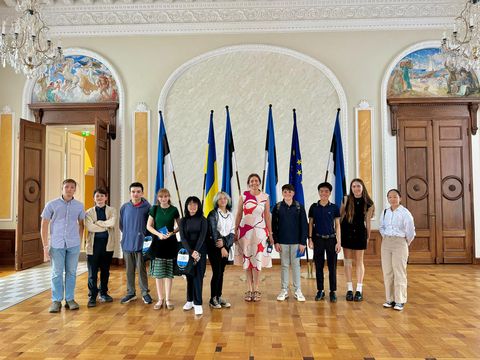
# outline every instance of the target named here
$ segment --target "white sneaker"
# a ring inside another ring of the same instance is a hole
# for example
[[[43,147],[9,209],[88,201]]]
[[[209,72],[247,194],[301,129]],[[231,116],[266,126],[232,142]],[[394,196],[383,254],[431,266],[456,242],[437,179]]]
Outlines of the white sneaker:
[[[305,302],[305,298],[301,291],[302,290],[297,290],[294,294],[295,299],[300,302]]]
[[[183,307],[183,310],[187,311],[193,309],[194,305],[193,306],[193,302],[191,302],[187,301]]]
[[[284,289],[282,289],[280,293],[277,297],[278,302],[279,301],[283,301],[287,299],[289,295],[288,296],[288,291]]]
[[[194,309],[195,315],[202,315],[203,313],[203,309],[202,305],[193,305]]]

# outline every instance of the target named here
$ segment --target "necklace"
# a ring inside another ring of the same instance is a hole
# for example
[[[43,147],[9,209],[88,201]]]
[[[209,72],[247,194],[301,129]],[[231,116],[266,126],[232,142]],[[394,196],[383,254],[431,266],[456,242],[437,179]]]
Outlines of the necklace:
[[[163,214],[166,215],[168,213],[170,206],[167,208],[163,208],[160,206],[159,206]]]
[[[227,219],[230,215],[231,214],[227,212],[226,216],[225,217],[220,209],[218,212],[223,219]]]

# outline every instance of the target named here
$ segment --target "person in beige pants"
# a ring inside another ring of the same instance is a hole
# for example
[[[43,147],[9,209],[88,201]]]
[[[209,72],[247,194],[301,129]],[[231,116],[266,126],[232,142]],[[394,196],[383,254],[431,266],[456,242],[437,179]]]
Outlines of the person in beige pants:
[[[395,310],[402,311],[407,300],[407,263],[409,251],[408,248],[415,236],[415,230],[413,218],[410,212],[400,204],[401,198],[400,193],[397,189],[392,189],[387,192],[387,197],[390,207],[384,210],[380,220],[380,226],[379,230],[382,236],[381,257],[386,296],[386,301],[382,306],[386,308],[394,308]]]

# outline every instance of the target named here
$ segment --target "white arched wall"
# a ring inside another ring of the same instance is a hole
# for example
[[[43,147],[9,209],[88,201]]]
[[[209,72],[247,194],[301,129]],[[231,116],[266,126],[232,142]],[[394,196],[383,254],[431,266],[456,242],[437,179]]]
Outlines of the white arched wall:
[[[382,118],[382,148],[383,182],[384,195],[388,189],[397,188],[398,184],[397,177],[397,148],[396,137],[391,135],[390,124],[390,114],[387,99],[388,82],[391,74],[395,67],[404,57],[413,52],[421,49],[430,48],[437,48],[441,46],[440,41],[435,40],[417,43],[407,48],[397,55],[388,66],[383,78],[381,90]],[[480,182],[476,181],[472,181],[473,201],[473,213],[475,242],[475,258],[480,258]],[[472,179],[476,179],[480,178],[480,134],[471,137],[472,151]],[[382,196],[384,208],[388,206],[386,196]]]
[[[111,197],[112,205],[118,208],[124,201],[124,192],[123,190],[125,182],[125,152],[125,92],[123,84],[118,73],[113,65],[101,55],[95,52],[82,48],[68,48],[64,50],[64,56],[75,55],[85,55],[96,59],[105,65],[110,71],[115,80],[118,89],[119,103],[119,107],[117,117],[117,130],[119,134],[120,142],[116,141],[112,141],[111,164],[119,164],[119,166],[111,166],[111,179],[121,178],[119,183],[111,182]],[[37,78],[27,80],[23,89],[22,112],[23,119],[33,119],[33,115],[28,106],[32,102],[33,89]]]
[[[345,92],[339,81],[332,71],[322,63],[315,59],[299,52],[286,48],[257,44],[242,45],[220,48],[196,57],[185,63],[175,70],[166,82],[161,91],[158,102],[158,110],[165,110],[167,103],[167,99],[175,83],[191,68],[213,58],[238,53],[260,52],[290,57],[312,67],[313,71],[318,70],[326,80],[330,82],[332,88],[338,97],[338,106],[342,109],[340,117],[342,130],[344,153],[348,155],[349,146],[349,142],[345,136],[348,136],[347,107],[347,100]],[[345,168],[348,173],[348,156],[345,156]],[[223,134],[216,133],[216,138],[219,139],[219,135],[223,140]],[[217,154],[222,151],[217,144]],[[332,114],[331,122],[333,123],[335,114]],[[288,97],[288,89],[284,92]],[[275,103],[274,105],[274,119],[275,117]],[[265,113],[265,127],[266,125],[266,111]],[[308,145],[301,145],[302,149]],[[219,114],[216,111],[215,119]],[[151,132],[156,134],[159,130]],[[221,115],[224,120],[224,112]],[[327,135],[330,139],[332,135]],[[263,123],[261,130],[263,132]],[[165,119],[167,123],[169,119]],[[291,133],[287,136],[291,137]],[[152,143],[156,144],[156,140]],[[152,160],[155,160],[153,155]],[[264,104],[267,106],[268,102]]]

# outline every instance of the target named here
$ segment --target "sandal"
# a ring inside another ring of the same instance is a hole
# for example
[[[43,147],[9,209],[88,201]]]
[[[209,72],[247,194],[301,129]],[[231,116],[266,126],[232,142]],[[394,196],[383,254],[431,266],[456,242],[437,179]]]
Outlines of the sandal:
[[[251,302],[253,299],[253,295],[252,291],[246,291],[245,294],[244,300],[248,302]]]
[[[174,304],[172,303],[168,300],[167,301],[166,299],[165,304],[166,309],[171,310],[175,309],[174,308]]]
[[[160,300],[155,304],[153,308],[155,309],[153,310],[160,310],[163,306],[164,302],[163,298],[162,300]]]
[[[252,300],[255,302],[257,302],[261,300],[261,292],[257,291],[254,291],[252,295]]]

